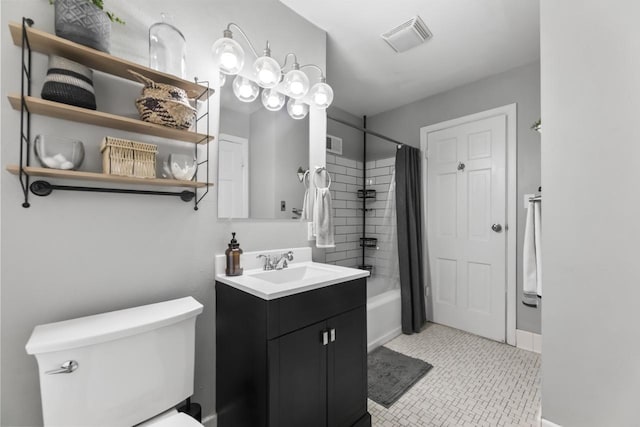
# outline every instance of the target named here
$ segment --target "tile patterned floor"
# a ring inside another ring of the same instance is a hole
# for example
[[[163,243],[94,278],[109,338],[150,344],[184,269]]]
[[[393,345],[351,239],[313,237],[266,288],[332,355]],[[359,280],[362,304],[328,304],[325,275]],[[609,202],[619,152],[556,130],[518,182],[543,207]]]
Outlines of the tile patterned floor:
[[[372,415],[374,427],[423,426],[428,427],[437,426],[537,427],[537,420],[540,403],[540,355],[486,339],[442,325],[430,324],[423,332],[411,336],[401,335],[385,345],[389,348],[433,364],[433,369],[388,409],[369,400],[369,411]]]

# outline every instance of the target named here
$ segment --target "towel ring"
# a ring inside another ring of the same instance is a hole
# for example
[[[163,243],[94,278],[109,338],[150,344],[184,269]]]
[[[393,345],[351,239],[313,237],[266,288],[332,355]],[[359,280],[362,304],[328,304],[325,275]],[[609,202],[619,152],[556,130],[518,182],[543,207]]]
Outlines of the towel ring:
[[[327,171],[325,167],[319,167],[315,169],[314,180],[314,185],[318,188],[330,188],[332,181],[330,173]],[[316,182],[315,177],[320,175],[323,170],[325,172],[328,179],[328,182],[326,187],[319,186]]]

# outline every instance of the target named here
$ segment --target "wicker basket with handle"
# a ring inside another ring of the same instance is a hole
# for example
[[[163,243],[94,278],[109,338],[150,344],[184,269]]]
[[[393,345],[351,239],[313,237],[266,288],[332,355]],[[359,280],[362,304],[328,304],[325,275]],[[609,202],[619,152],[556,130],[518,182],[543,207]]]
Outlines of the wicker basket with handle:
[[[143,178],[156,178],[156,165],[157,145],[132,141],[124,139],[111,137],[104,137],[101,147],[103,159],[103,173],[113,175],[125,176]]]

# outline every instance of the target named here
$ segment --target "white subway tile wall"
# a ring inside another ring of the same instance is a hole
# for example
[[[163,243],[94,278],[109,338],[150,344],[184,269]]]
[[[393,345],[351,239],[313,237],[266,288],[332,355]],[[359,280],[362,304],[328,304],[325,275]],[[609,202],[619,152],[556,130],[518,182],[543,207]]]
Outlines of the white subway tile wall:
[[[361,252],[359,245],[359,241],[362,231],[361,200],[357,198],[357,190],[363,186],[363,163],[337,155],[327,154],[327,170],[331,173],[332,179],[331,191],[334,213],[335,239],[336,247],[326,249],[326,263],[355,268],[362,263]]]
[[[356,267],[362,264],[362,251],[360,247],[360,240],[363,230],[362,199],[357,199],[357,191],[362,188],[363,180],[363,163],[337,155],[327,154],[327,168],[332,176],[331,194],[333,199],[335,234],[336,248],[326,249],[326,263],[350,267]],[[367,189],[376,189],[376,198],[366,200],[366,237],[378,238],[379,243],[395,224],[384,220],[389,188],[394,171],[395,157],[367,162]],[[378,269],[380,273],[385,273],[386,259],[398,255],[384,248],[378,249],[374,248],[365,249],[365,263],[374,265],[374,275]],[[389,206],[392,210],[395,218],[395,205]]]

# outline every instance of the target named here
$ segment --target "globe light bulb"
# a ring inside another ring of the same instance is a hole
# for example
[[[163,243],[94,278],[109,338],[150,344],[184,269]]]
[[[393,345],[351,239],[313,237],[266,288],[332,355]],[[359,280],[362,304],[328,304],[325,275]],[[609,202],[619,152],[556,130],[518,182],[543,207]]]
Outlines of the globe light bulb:
[[[212,46],[212,52],[214,65],[223,73],[231,75],[238,74],[242,69],[244,65],[244,51],[238,42],[227,36],[225,32],[225,37],[218,39]]]
[[[251,80],[241,76],[236,76],[233,82],[233,91],[236,96],[240,101],[245,102],[250,102],[254,101],[257,97],[259,93],[259,88],[257,84]]]
[[[274,88],[279,82],[281,73],[281,69],[278,63],[268,55],[269,50],[265,50],[265,55],[257,59],[256,60],[253,65],[253,69],[258,85],[264,88]]]
[[[285,93],[292,98],[296,99],[300,99],[308,92],[309,88],[309,82],[308,78],[305,73],[295,68],[289,71],[285,76],[283,81]]]
[[[309,92],[310,97],[312,103],[316,108],[325,109],[332,103],[333,97],[333,90],[329,85],[325,83],[323,78],[321,82],[317,83],[313,86]]]
[[[287,110],[290,116],[294,119],[299,120],[305,118],[309,110],[309,106],[301,101],[292,98],[291,97],[287,103]]]
[[[270,111],[276,111],[280,110],[283,106],[286,99],[285,95],[273,89],[264,89],[262,92],[262,102],[265,108]]]

